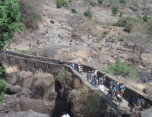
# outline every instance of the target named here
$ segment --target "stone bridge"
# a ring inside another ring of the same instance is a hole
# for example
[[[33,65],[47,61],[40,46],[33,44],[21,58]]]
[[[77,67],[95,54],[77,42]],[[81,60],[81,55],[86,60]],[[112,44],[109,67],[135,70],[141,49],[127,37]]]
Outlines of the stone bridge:
[[[9,65],[10,66],[12,66],[17,65],[20,70],[31,71],[33,72],[40,69],[45,72],[51,73],[55,73],[59,71],[57,70],[65,69],[65,68],[69,70],[78,77],[79,77],[82,83],[92,89],[94,91],[98,93],[99,93],[99,91],[98,89],[93,87],[86,79],[86,75],[85,75],[87,71],[96,70],[93,68],[85,65],[81,65],[83,66],[83,70],[84,74],[82,75],[81,75],[75,70],[74,70],[68,65],[71,63],[54,59],[52,59],[44,57],[37,56],[27,55],[16,53],[7,54],[9,53],[7,52],[4,54],[0,53],[0,62],[1,64],[5,63]],[[137,99],[139,96],[143,98],[145,101],[146,102],[145,105],[152,105],[152,100],[145,94],[141,92],[136,91],[135,89],[131,88],[128,86],[126,86],[126,90],[123,96],[123,97],[126,101],[130,98],[131,95],[135,97]],[[110,80],[114,80],[117,81],[111,76],[106,74],[106,73],[99,71],[99,76],[103,76],[105,73],[106,77],[106,81],[105,85],[108,89],[109,87],[109,82]],[[75,63],[76,67],[78,64]],[[127,107],[127,104],[126,105]]]

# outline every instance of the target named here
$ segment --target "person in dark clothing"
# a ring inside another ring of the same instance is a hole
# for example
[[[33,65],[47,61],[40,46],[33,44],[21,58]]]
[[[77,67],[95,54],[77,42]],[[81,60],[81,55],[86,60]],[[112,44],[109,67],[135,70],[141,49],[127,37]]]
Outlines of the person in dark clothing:
[[[113,85],[111,89],[110,87],[110,92],[113,99],[114,96],[116,91],[114,86]]]
[[[130,99],[129,98],[128,106],[129,106],[131,110],[129,111],[133,112],[132,111],[135,106],[136,102],[135,103],[135,99],[132,95]]]
[[[113,80],[112,79],[109,83],[110,87],[111,89],[113,85]]]

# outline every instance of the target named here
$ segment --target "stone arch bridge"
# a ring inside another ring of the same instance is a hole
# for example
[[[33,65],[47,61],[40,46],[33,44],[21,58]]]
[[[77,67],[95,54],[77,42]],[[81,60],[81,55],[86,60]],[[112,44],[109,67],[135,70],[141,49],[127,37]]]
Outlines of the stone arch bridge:
[[[89,82],[87,82],[86,78],[86,74],[85,73],[88,71],[94,70],[94,68],[84,65],[81,66],[83,66],[83,70],[84,74],[83,75],[81,75],[75,70],[74,70],[68,65],[71,63],[54,59],[52,59],[44,57],[37,56],[27,55],[16,53],[11,52],[11,54],[9,54],[9,52],[4,53],[6,54],[0,53],[0,62],[1,64],[5,63],[9,65],[10,66],[18,66],[18,67],[20,70],[31,71],[33,72],[40,69],[45,72],[52,73],[56,72],[61,69],[65,69],[65,68],[72,72],[75,75],[80,79],[83,84],[87,86],[92,90],[99,94],[100,94],[106,98],[107,97],[103,94],[99,93],[99,91],[98,89],[93,87]],[[151,106],[152,104],[152,99],[145,94],[134,89],[129,87],[130,86],[126,86],[126,90],[123,96],[124,100],[126,100],[127,103],[127,101],[130,97],[132,95],[136,98],[141,97],[145,100],[146,104]],[[111,76],[106,74],[106,81],[105,85],[108,89],[109,87],[109,81],[112,80],[117,81]],[[110,104],[111,105],[115,105],[113,106],[117,107],[116,104],[112,103],[111,101],[107,99]],[[104,72],[98,71],[99,75],[101,75],[101,76],[105,74]],[[126,108],[122,109],[123,108],[117,110],[124,110],[125,112],[128,104],[125,104]],[[75,63],[76,67],[78,64]]]

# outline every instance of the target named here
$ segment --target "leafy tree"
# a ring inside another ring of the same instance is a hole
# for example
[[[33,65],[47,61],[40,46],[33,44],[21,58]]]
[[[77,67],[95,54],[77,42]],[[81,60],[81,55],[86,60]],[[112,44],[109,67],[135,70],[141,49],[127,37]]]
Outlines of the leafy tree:
[[[0,0],[0,49],[2,49],[9,41],[13,36],[15,32],[18,32],[24,30],[23,25],[24,24],[20,23],[21,17],[22,16],[19,10],[19,5],[18,0]]]

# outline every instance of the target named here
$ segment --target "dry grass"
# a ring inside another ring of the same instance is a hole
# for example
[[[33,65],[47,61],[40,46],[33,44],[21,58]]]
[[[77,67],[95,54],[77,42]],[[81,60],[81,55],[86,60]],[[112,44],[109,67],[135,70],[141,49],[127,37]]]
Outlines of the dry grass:
[[[137,90],[142,92],[143,90],[144,88],[145,90],[145,86],[146,87],[144,83],[140,82],[139,79],[135,78],[126,78],[126,80],[125,78],[123,82],[128,85]]]
[[[5,64],[4,69],[5,67],[5,72],[9,74],[12,73],[18,72],[19,70],[17,66],[6,66]]]
[[[42,70],[37,70],[39,71],[36,71],[34,76],[37,78],[44,78],[53,77],[52,74],[43,72]]]

